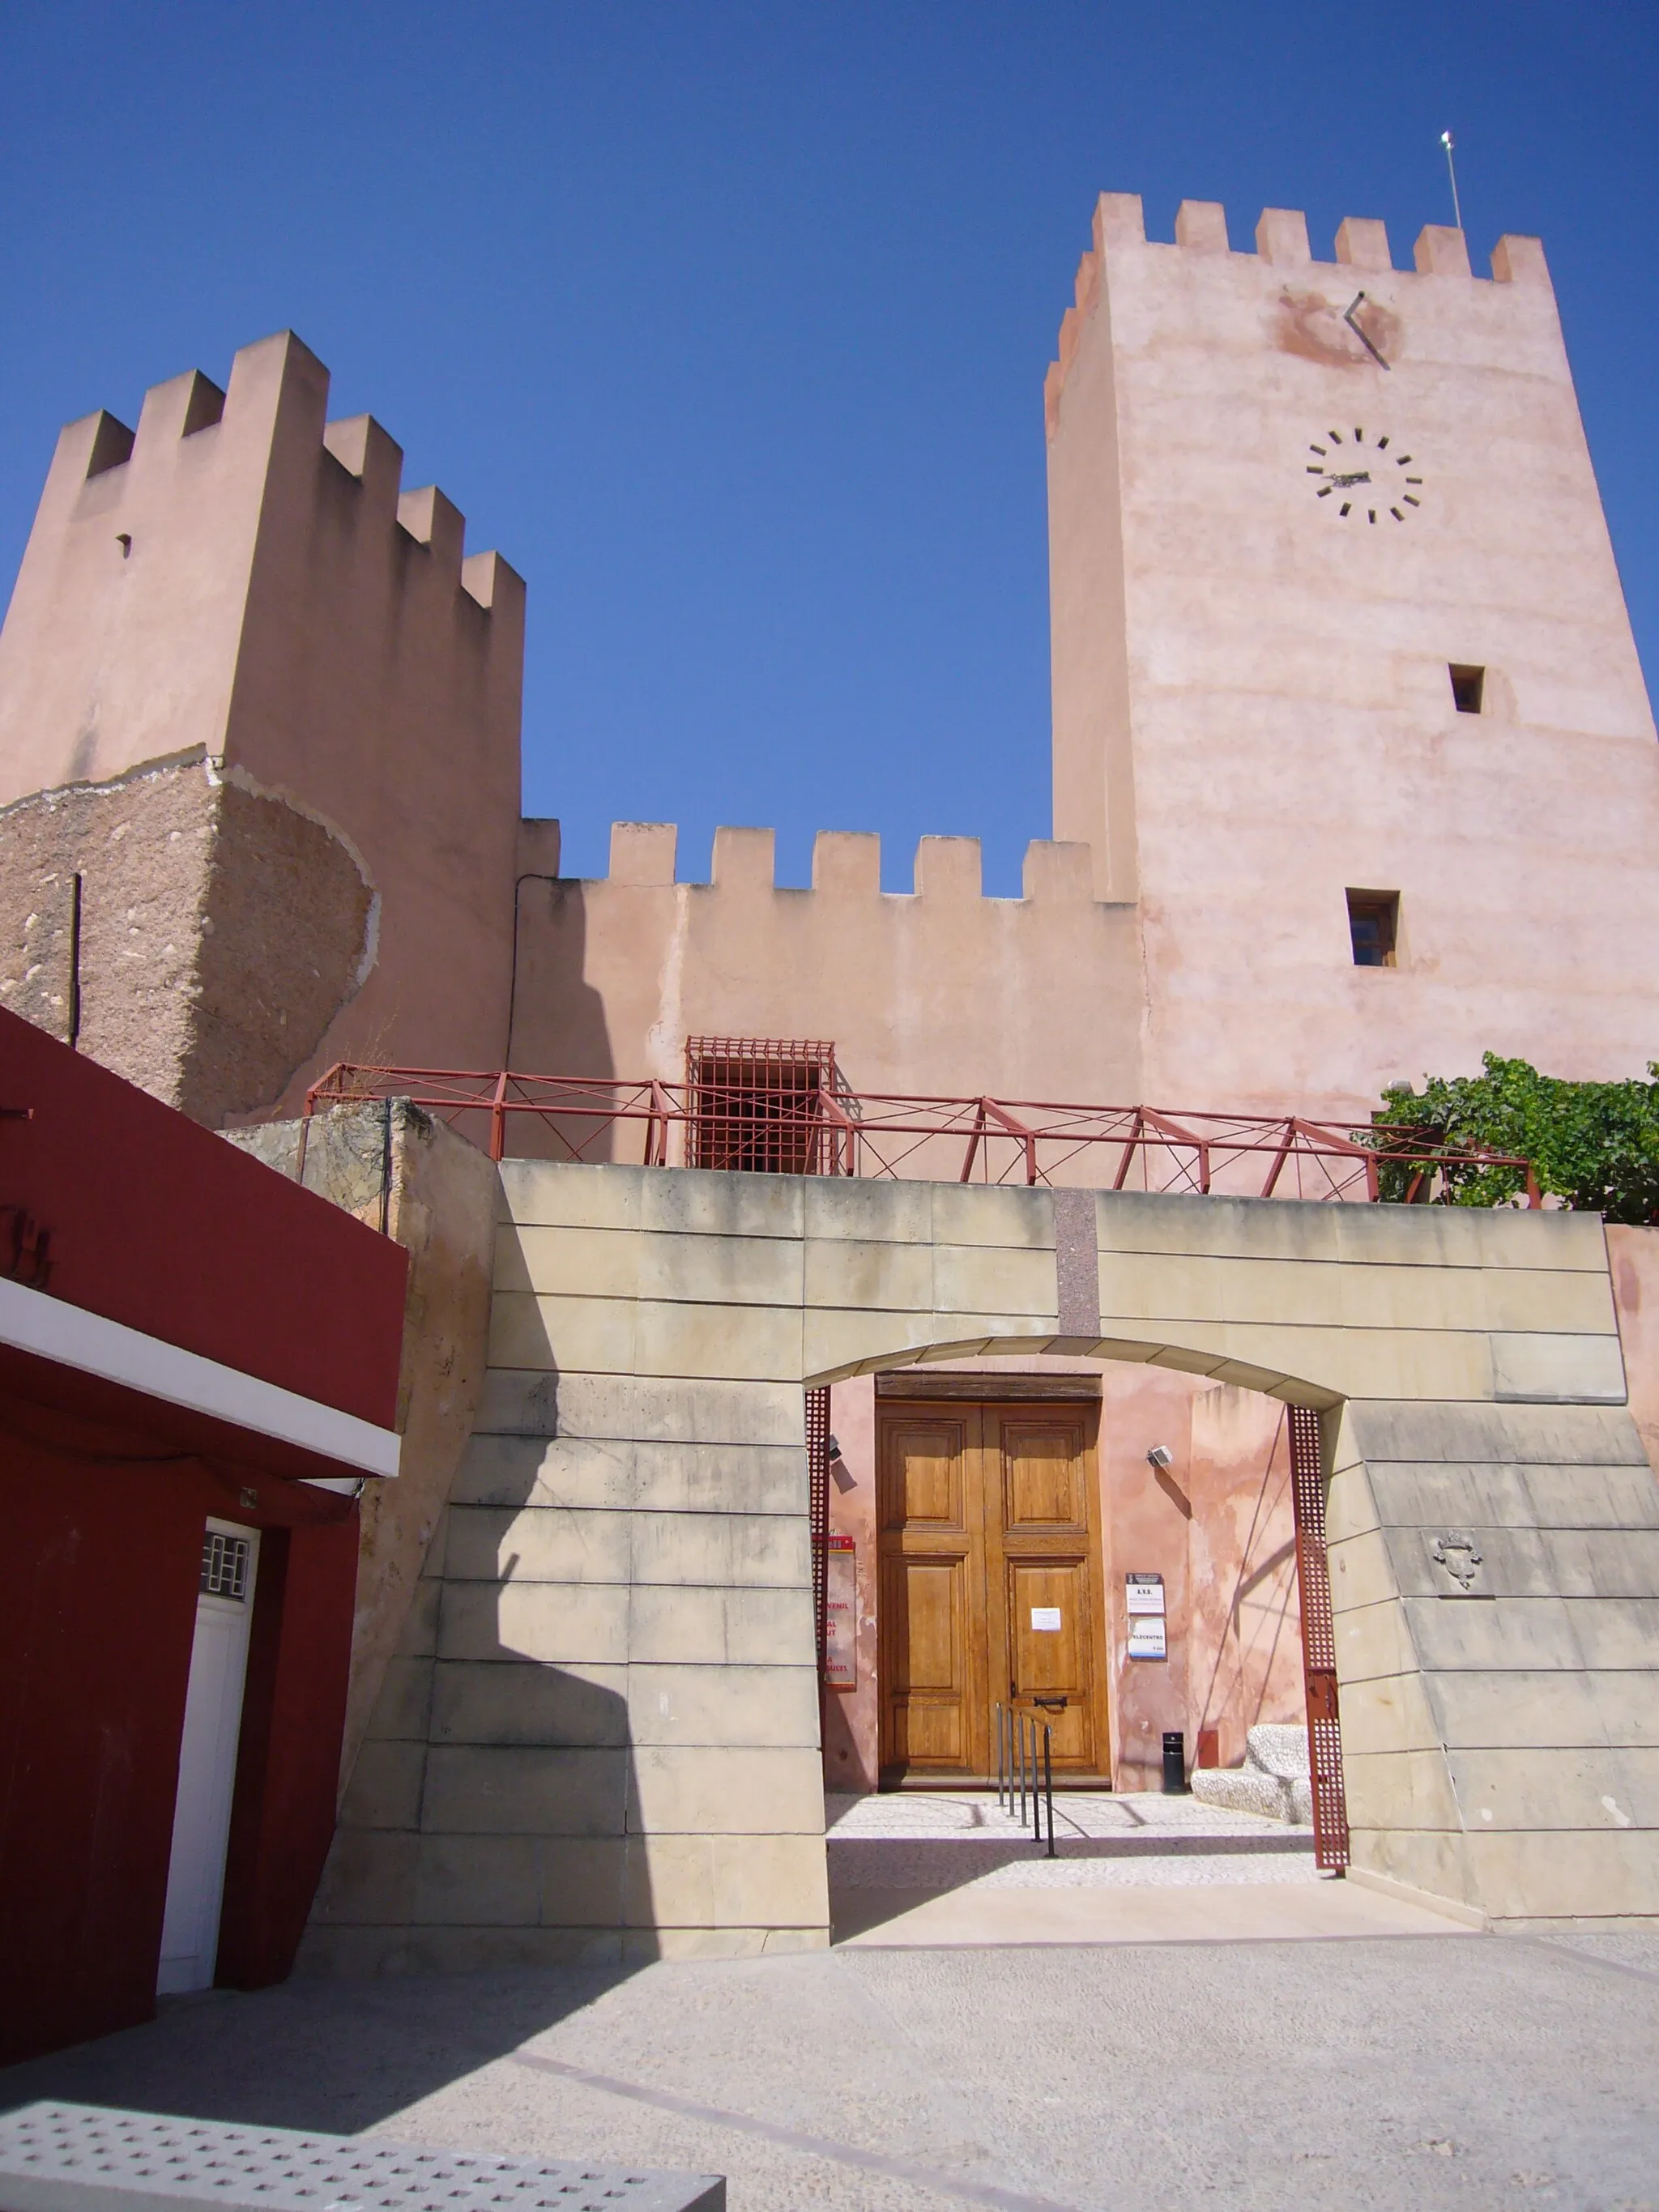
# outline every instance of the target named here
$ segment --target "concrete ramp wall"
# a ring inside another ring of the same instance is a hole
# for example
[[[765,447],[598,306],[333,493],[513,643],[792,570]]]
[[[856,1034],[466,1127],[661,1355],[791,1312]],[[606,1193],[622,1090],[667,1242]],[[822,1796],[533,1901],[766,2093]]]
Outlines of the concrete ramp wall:
[[[1357,1869],[1498,1917],[1529,1920],[1659,1914],[1659,1498],[1629,1415],[1601,1224],[1592,1217],[1002,1189],[512,1162],[502,1167],[489,1363],[479,1418],[358,1761],[302,1964],[341,1972],[760,1952],[828,1941],[803,1431],[803,1385],[933,1357],[1054,1351],[1176,1367],[1322,1408],[1330,1466],[1334,1596]]]

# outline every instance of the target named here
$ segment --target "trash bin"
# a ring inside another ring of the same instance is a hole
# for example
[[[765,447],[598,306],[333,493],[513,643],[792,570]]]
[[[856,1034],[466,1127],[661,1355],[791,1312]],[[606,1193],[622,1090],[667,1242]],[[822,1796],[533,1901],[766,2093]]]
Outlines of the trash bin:
[[[1183,1731],[1167,1731],[1163,1734],[1163,1790],[1164,1794],[1185,1794],[1187,1787]]]

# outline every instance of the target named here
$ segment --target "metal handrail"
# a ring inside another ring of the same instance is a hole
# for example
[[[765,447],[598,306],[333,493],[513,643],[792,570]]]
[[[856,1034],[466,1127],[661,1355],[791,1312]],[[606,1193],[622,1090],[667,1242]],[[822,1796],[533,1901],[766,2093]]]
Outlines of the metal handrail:
[[[1525,1158],[1443,1139],[1420,1127],[1274,1116],[927,1095],[803,1090],[769,1099],[759,1164],[774,1171],[1035,1185],[1097,1177],[1107,1186],[1163,1193],[1377,1201],[1383,1169],[1408,1170],[1407,1199],[1421,1198],[1436,1170],[1510,1169],[1522,1181],[1530,1207],[1541,1205],[1541,1191]],[[724,1092],[704,1079],[695,1086],[649,1079],[537,1076],[503,1071],[440,1070],[337,1063],[307,1091],[304,1119],[331,1106],[398,1096],[462,1127],[482,1116],[490,1158],[507,1157],[509,1127],[532,1122],[556,1157],[665,1166],[696,1164],[707,1131],[720,1125]],[[1091,1173],[1087,1163],[1103,1147],[1108,1158]],[[754,1094],[732,1089],[732,1104]]]
[[[1053,1796],[1052,1727],[1042,1723],[1039,1759],[1038,1725],[1033,1715],[998,1702],[994,1707],[997,1758],[997,1798],[999,1808],[1026,1826],[1029,1814],[1034,1840],[1041,1845],[1046,1841],[1046,1856],[1057,1857]]]

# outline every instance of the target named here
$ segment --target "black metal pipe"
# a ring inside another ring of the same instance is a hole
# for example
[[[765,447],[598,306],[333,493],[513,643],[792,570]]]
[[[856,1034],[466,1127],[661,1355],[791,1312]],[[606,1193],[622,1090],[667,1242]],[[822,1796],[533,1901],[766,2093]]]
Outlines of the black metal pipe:
[[[1051,1728],[1045,1723],[1043,1733],[1043,1762],[1048,1830],[1047,1856],[1051,1858],[1056,1856],[1052,1777]]]
[[[68,1042],[71,1049],[78,1049],[78,1039],[82,1024],[82,997],[81,977],[83,889],[83,876],[76,872],[72,878],[69,957]]]

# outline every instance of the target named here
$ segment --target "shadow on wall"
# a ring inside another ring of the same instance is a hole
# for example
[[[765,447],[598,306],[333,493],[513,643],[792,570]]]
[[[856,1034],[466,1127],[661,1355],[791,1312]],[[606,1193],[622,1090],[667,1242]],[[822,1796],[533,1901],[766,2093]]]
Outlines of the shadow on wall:
[[[281,2126],[368,2127],[585,2004],[655,1954],[649,1870],[629,1823],[638,1802],[621,1629],[626,1625],[626,1575],[580,1594],[568,1589],[569,1515],[544,1465],[558,1430],[556,1376],[495,1374],[362,1742],[293,1983],[261,1998],[264,2049],[295,2033],[295,2063],[244,2059],[173,2011],[143,2039],[89,2048],[49,2075],[31,2069],[27,2094],[76,2094]],[[470,1976],[453,2008],[457,2034],[404,2039],[401,2002],[364,1984],[422,1973]],[[322,2063],[300,2021],[350,2011],[349,2051]],[[313,1984],[345,1977],[359,1983],[346,2008]],[[509,1979],[485,1989],[471,1978],[492,1971]]]
[[[1255,1392],[1224,1386],[1205,1392],[1194,1400],[1189,1587],[1191,1605],[1189,1694],[1197,1730],[1217,1732],[1219,1765],[1242,1763],[1249,1728],[1261,1722],[1302,1721],[1304,1702],[1287,1413]]]
[[[601,994],[586,982],[586,914],[580,880],[534,875],[520,878],[517,889],[513,1007],[509,1018],[508,1066],[528,1074],[610,1078],[617,1073]],[[506,1150],[514,1157],[563,1159],[574,1155],[592,1160],[638,1160],[643,1150],[636,1127],[627,1127],[619,1134],[589,1120],[550,1126],[528,1115],[509,1118]],[[635,1077],[645,1071],[632,1067],[621,1073]]]

